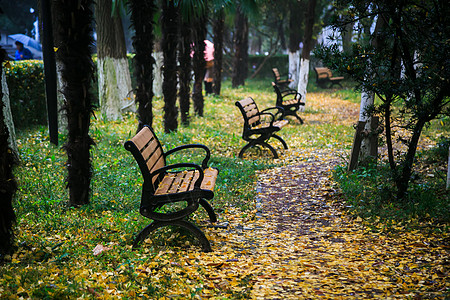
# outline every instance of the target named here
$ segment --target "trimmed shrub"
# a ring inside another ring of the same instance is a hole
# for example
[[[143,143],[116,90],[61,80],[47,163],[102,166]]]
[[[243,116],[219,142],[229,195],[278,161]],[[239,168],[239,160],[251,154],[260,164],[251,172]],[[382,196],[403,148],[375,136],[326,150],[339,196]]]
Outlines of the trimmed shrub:
[[[15,126],[17,128],[24,128],[37,124],[42,125],[47,123],[47,116],[45,96],[44,69],[43,62],[39,60],[27,60],[23,61],[13,61],[9,62],[10,66],[5,68],[6,78],[9,90],[10,96],[11,109]]]

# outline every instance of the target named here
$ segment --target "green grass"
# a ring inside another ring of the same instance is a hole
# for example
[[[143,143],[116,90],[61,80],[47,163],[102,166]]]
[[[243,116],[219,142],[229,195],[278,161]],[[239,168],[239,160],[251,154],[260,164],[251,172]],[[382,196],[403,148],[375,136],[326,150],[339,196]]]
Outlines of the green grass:
[[[135,134],[137,123],[135,116],[128,113],[123,121],[109,122],[92,118],[91,135],[96,143],[91,152],[93,169],[91,200],[89,205],[76,209],[67,207],[68,195],[65,181],[66,171],[65,167],[66,155],[62,148],[50,145],[46,127],[36,127],[19,131],[17,135],[21,161],[15,172],[19,187],[14,204],[17,216],[17,229],[16,233],[18,249],[11,262],[0,269],[0,281],[7,289],[2,291],[5,297],[18,295],[34,298],[58,298],[95,297],[95,293],[105,294],[109,283],[118,289],[129,292],[136,291],[136,296],[153,298],[165,296],[170,286],[180,284],[170,273],[160,277],[156,284],[152,276],[142,277],[138,271],[140,265],[170,259],[171,244],[163,240],[158,244],[131,251],[130,247],[136,233],[149,223],[138,211],[140,201],[142,180],[138,167],[131,154],[123,148],[123,143]],[[243,160],[237,158],[239,151],[245,144],[241,137],[242,131],[242,118],[234,102],[251,95],[262,109],[274,105],[276,99],[268,80],[255,80],[238,89],[231,89],[229,81],[224,82],[222,96],[205,96],[205,116],[201,118],[191,115],[191,125],[179,128],[177,132],[165,134],[162,127],[163,101],[157,98],[154,103],[154,130],[166,150],[182,144],[199,143],[207,145],[211,150],[210,165],[220,170],[212,203],[222,222],[225,210],[241,211],[243,220],[247,212],[255,209],[255,196],[256,172],[285,163],[281,160],[273,160],[269,153]],[[312,148],[336,148],[350,150],[354,132],[352,125],[334,124],[332,118],[324,114],[323,108],[309,108],[301,115],[306,119],[324,115],[320,121],[289,125],[283,129],[282,135],[293,150],[307,155]],[[345,194],[354,195],[354,204],[363,198],[357,194],[362,192],[361,182],[373,185],[383,180],[380,176],[372,176],[372,169],[357,173],[335,173],[348,185],[343,187]],[[324,90],[318,92],[333,96],[347,95],[350,102],[358,96],[350,90]],[[172,160],[181,159],[197,162],[201,157],[195,152],[185,152],[182,157],[175,156]],[[97,257],[93,257],[92,250],[98,244],[108,245],[112,249]],[[200,209],[194,220],[206,219]],[[363,192],[366,197],[371,197],[372,187]],[[188,291],[193,298],[202,289]],[[182,232],[163,233],[169,238]],[[60,134],[60,144],[65,142],[65,134]],[[233,298],[246,297],[237,293]],[[100,277],[113,272],[114,276]],[[165,256],[161,256],[161,248],[165,250]],[[193,282],[197,282],[198,278],[189,278]],[[135,298],[130,293],[127,298]],[[362,177],[368,181],[360,181]]]

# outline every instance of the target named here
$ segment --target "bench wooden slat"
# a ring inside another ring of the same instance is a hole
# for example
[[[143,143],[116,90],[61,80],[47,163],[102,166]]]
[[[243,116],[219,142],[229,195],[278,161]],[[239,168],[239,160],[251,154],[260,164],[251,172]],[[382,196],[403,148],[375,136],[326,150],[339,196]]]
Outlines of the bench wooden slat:
[[[158,146],[159,146],[156,140],[154,139],[148,143],[147,147],[142,150],[141,148],[141,153],[144,159],[147,161],[154,155],[155,150],[157,150]]]
[[[134,136],[131,140],[136,146],[139,150],[143,150],[142,149],[147,143],[150,138],[151,138],[152,134],[149,128],[145,127],[139,132],[139,133]]]
[[[250,126],[252,126],[259,121],[260,121],[260,117],[259,115],[254,117],[253,117],[249,119],[248,124],[249,122]]]
[[[168,193],[175,193],[179,192],[179,187],[180,189],[181,183],[182,183],[187,172],[184,171],[176,173],[176,175],[172,184],[172,186],[169,190]]]
[[[188,191],[194,175],[194,171],[189,171],[185,174],[183,182],[180,185],[178,190],[179,192],[183,192]]]
[[[162,180],[159,184],[157,190],[155,191],[155,195],[158,195],[167,194],[167,191],[170,189],[175,178],[175,174],[171,173],[168,173]]]
[[[255,102],[254,101],[252,98],[249,97],[245,99],[240,101],[241,105],[244,107]]]
[[[163,153],[161,149],[160,148],[155,151],[155,152],[150,158],[147,162],[147,166],[148,166],[150,172],[152,172],[160,168],[164,167],[164,162]],[[156,179],[155,177],[153,181],[157,180]]]
[[[218,171],[217,169],[209,168],[204,170],[204,178],[201,185],[201,189],[211,190],[212,191],[214,189],[216,181],[216,179],[218,175]]]

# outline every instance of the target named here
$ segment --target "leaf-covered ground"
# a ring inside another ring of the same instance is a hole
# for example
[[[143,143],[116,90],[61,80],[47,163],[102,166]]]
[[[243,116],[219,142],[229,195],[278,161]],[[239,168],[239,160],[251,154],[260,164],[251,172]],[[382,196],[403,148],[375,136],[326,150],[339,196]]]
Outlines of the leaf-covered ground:
[[[179,231],[161,231],[137,250],[130,249],[134,234],[148,222],[137,213],[141,181],[128,180],[128,176],[136,177],[138,173],[134,163],[121,145],[129,137],[135,122],[132,118],[116,124],[94,123],[93,136],[98,142],[112,136],[105,147],[99,143],[94,162],[93,203],[90,207],[79,209],[58,208],[65,194],[61,179],[64,175],[63,154],[54,149],[47,149],[42,132],[31,135],[27,138],[40,146],[40,162],[35,162],[37,154],[29,150],[22,154],[23,164],[19,179],[22,185],[17,206],[19,217],[17,229],[18,251],[0,269],[0,298],[65,299],[136,299],[359,299],[363,298],[400,299],[444,299],[449,296],[449,232],[434,224],[415,226],[364,220],[349,213],[330,177],[333,167],[348,158],[359,106],[324,93],[309,93],[306,112],[302,113],[305,125],[293,122],[280,133],[287,141],[290,149],[281,151],[280,159],[273,161],[265,151],[254,153],[275,166],[269,169],[253,163],[254,156],[241,161],[235,157],[244,144],[240,139],[241,116],[232,103],[245,95],[253,96],[266,106],[274,100],[257,92],[240,90],[232,92],[225,91],[223,99],[208,98],[206,118],[193,120],[192,128],[180,129],[183,138],[161,134],[160,139],[173,144],[199,142],[213,146],[213,155],[221,157],[214,162],[222,167],[216,193],[216,199],[212,201],[219,216],[219,226],[211,227],[203,213],[196,214],[195,219],[210,240],[214,252],[202,253],[194,241]],[[239,170],[258,165],[258,175],[248,183]],[[47,167],[55,169],[52,179],[42,176],[41,169]],[[28,172],[39,180],[25,179]],[[19,146],[31,141],[22,137]],[[215,115],[221,112],[223,116],[218,120]],[[36,203],[34,207],[22,202]],[[200,126],[204,131],[195,131]],[[107,187],[97,188],[106,183]]]

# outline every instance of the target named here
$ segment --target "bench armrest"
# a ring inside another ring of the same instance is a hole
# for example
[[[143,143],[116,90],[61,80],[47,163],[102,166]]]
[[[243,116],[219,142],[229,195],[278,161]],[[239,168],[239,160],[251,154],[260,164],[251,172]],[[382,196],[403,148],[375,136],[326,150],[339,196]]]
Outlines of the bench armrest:
[[[282,98],[284,98],[291,95],[295,95],[295,97],[293,98],[300,100],[301,98],[301,94],[299,93],[295,90],[286,90],[288,91],[283,91],[282,94]]]
[[[200,186],[204,178],[204,172],[202,168],[196,164],[192,163],[175,163],[177,164],[168,165],[154,171],[154,172],[150,173],[150,178],[152,178],[166,172],[167,171],[172,169],[187,168],[195,168],[198,172],[199,170],[199,177],[194,184],[195,189],[196,188],[200,188]]]
[[[267,108],[261,111],[260,114],[268,114],[272,115],[273,119],[275,119],[275,115],[280,113],[284,113],[284,108],[279,106],[277,106],[273,107]],[[271,110],[279,110],[274,114],[269,112],[267,112]]]
[[[272,118],[270,122],[270,125],[273,126],[273,122],[276,120],[275,115],[278,114],[282,114],[284,113],[284,109],[282,107],[278,106],[274,107],[267,108],[261,111],[259,115],[270,115]],[[278,111],[274,114],[269,112],[267,112],[271,110],[276,110]]]
[[[206,154],[206,155],[202,162],[202,168],[205,169],[209,166],[207,165],[210,158],[210,151],[208,147],[204,145],[200,144],[188,144],[186,145],[182,145],[169,150],[164,153],[165,157],[176,152],[186,149],[199,148],[205,150]]]

